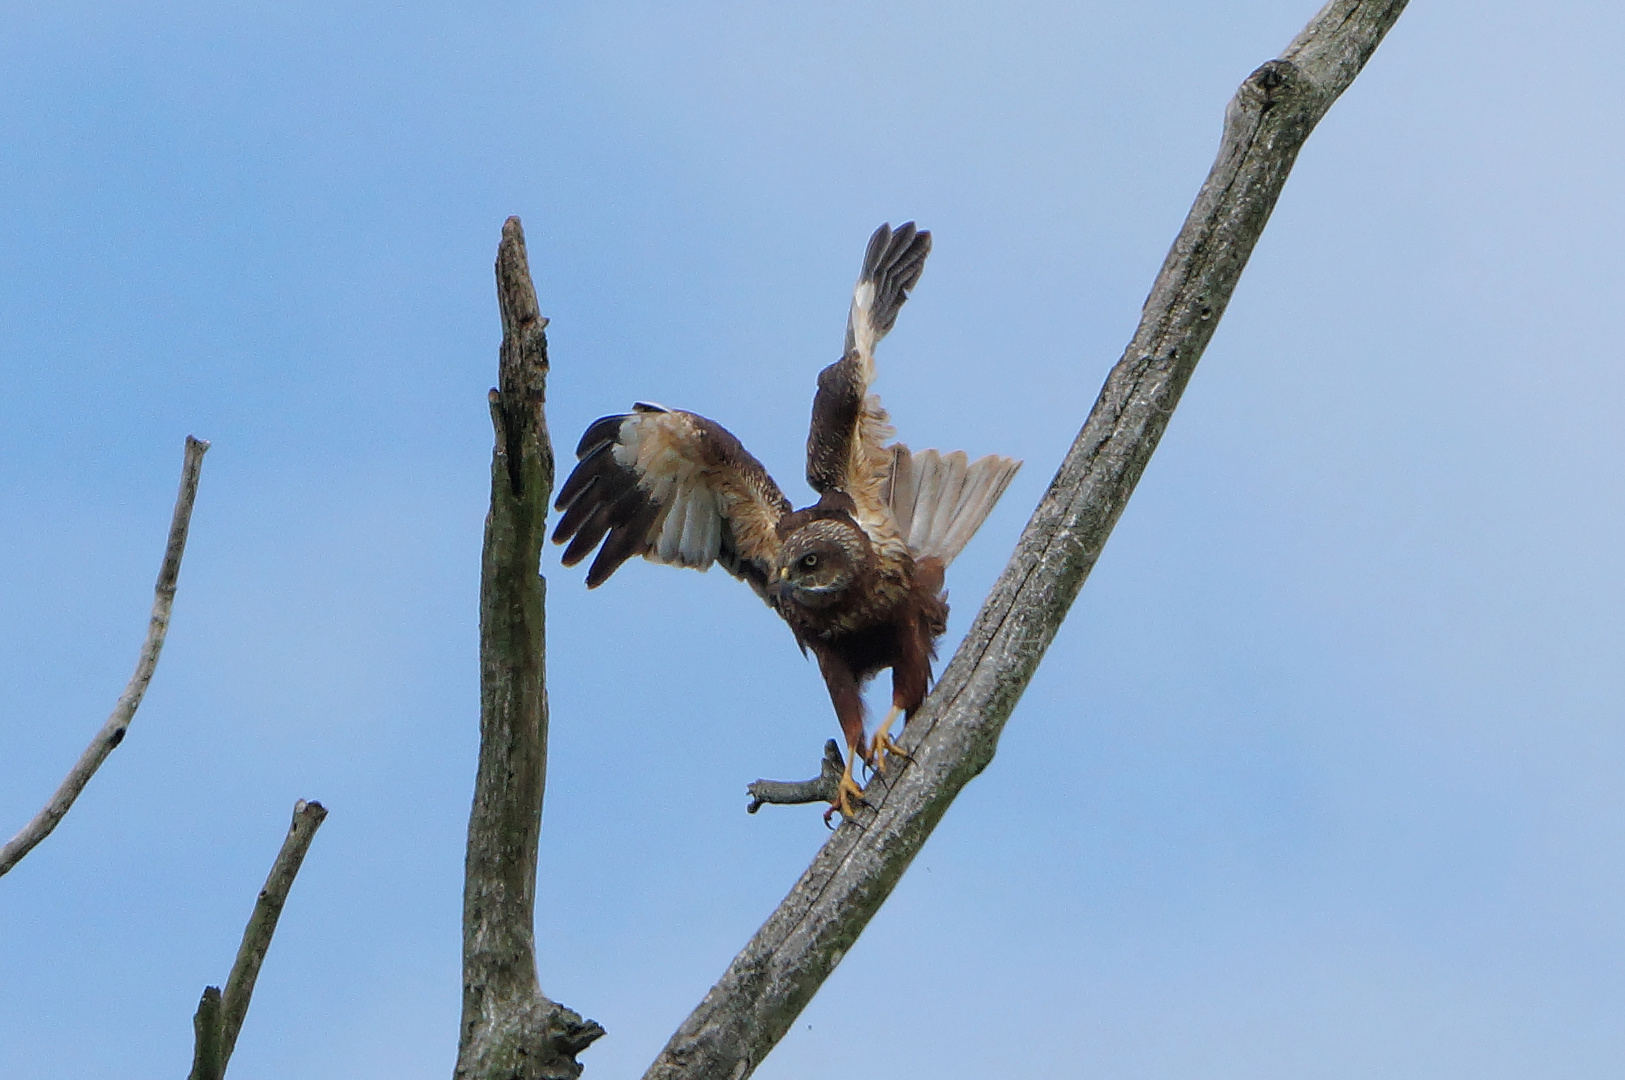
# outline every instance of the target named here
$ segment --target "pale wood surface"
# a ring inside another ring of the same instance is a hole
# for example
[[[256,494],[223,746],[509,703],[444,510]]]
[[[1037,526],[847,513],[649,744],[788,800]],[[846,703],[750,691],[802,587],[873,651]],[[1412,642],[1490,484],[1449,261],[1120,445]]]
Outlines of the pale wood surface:
[[[122,742],[154,674],[166,638],[205,452],[211,444],[187,435],[179,490],[158,578],[148,631],[140,652],[136,668],[109,717],[44,807],[0,850],[0,877],[6,873],[55,829],[110,753]]]

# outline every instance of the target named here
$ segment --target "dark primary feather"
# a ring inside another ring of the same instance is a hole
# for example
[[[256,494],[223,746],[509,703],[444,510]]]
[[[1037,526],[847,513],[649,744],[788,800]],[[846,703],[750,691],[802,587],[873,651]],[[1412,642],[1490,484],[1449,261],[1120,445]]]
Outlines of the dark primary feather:
[[[579,460],[601,448],[613,445],[618,438],[622,421],[626,418],[623,413],[600,418],[589,425],[579,441],[575,453]],[[560,495],[560,501],[567,501]]]
[[[591,497],[572,504],[555,531],[554,542],[562,542],[574,534],[561,560],[565,566],[572,566],[579,562],[596,547],[616,521],[627,519],[642,501],[632,477],[608,474],[592,485]],[[568,526],[572,527],[570,532],[565,531]]]
[[[931,248],[931,232],[917,230],[914,222],[908,221],[893,231],[887,223],[879,226],[871,237],[864,256],[859,282],[875,282],[875,296],[869,310],[869,317],[877,340],[892,330],[901,307],[918,281]],[[851,353],[856,346],[853,327],[849,322],[844,352]]]
[[[590,589],[604,582],[623,564],[632,557],[646,553],[652,545],[648,535],[651,526],[660,515],[662,508],[658,503],[642,497],[635,489],[617,503],[616,523],[612,527],[587,574],[586,583]]]
[[[600,484],[607,469],[614,465],[613,461],[607,462],[601,459],[612,456],[614,444],[604,443],[597,446],[588,453],[580,455],[581,462],[572,472],[561,489],[555,501],[555,506],[568,508],[565,520],[561,521],[555,532],[555,536],[570,535],[576,532],[580,521],[584,519],[586,508],[594,504],[579,498],[591,487]],[[565,521],[570,521],[572,513],[578,515],[574,524],[567,527]],[[610,472],[608,479],[613,479],[615,474]]]

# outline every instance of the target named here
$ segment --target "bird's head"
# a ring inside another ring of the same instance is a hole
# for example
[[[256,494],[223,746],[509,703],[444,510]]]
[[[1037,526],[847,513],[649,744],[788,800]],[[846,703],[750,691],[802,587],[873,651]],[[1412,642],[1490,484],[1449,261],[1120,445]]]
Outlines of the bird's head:
[[[824,519],[812,522],[795,531],[783,545],[773,584],[780,599],[805,608],[816,609],[828,607],[843,598],[871,557],[868,540],[855,525],[847,521]]]

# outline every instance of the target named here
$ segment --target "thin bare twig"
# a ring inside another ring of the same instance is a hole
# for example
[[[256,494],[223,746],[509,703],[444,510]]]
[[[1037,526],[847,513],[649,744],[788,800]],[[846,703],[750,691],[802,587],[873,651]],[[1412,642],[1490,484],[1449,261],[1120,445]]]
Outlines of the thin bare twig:
[[[1220,318],[1305,139],[1336,98],[1351,83],[1405,6],[1405,0],[1331,0],[1278,59],[1265,63],[1244,82],[1227,110],[1220,153],[1147,298],[1138,329],[1018,543],[1015,553],[932,695],[904,732],[902,743],[912,759],[871,786],[866,796],[873,807],[836,831],[792,890],[671,1039],[644,1076],[646,1080],[745,1080],[786,1031],[882,904],[961,788],[991,762],[1000,733],[1116,523]]]
[[[229,1062],[245,1017],[259,972],[290,890],[316,832],[329,812],[319,802],[299,800],[295,805],[287,835],[265,883],[259,894],[223,992],[221,1050],[222,1071]]]
[[[462,1080],[572,1080],[582,1071],[574,1056],[604,1033],[602,1027],[546,997],[540,990],[535,961],[534,896],[546,769],[548,716],[545,675],[545,583],[538,568],[554,475],[553,455],[545,421],[546,321],[540,314],[518,217],[505,222],[495,267],[502,324],[498,387],[490,392],[490,411],[495,431],[490,508],[485,530],[480,601],[481,739],[465,866],[462,1017],[455,1076]]]
[[[182,476],[167,543],[156,585],[148,632],[140,653],[136,669],[109,717],[45,806],[0,850],[0,875],[4,875],[56,827],[112,750],[121,743],[153,676],[166,636],[203,459],[210,444],[187,435]]]
[[[316,832],[328,813],[319,802],[300,800],[295,804],[289,829],[264,885],[260,890],[224,990],[207,986],[194,1017],[195,1040],[194,1063],[190,1080],[220,1080],[230,1060],[249,1005],[261,965],[270,946],[283,907]]]

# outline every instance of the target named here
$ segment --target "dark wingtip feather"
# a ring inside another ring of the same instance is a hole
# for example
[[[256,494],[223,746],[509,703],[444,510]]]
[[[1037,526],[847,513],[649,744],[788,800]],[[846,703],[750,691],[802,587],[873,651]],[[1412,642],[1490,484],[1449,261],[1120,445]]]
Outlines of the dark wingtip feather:
[[[594,588],[606,580],[623,564],[631,558],[641,554],[648,549],[647,535],[661,509],[658,503],[645,499],[631,505],[635,507],[630,518],[622,518],[610,532],[587,574],[586,581],[587,588]],[[619,507],[627,507],[629,499],[624,497]]]
[[[884,336],[895,323],[898,313],[923,272],[923,265],[931,249],[931,232],[917,229],[913,221],[907,221],[894,230],[883,224],[870,239],[860,280],[875,281],[875,296],[870,312],[870,318],[879,336]]]
[[[573,567],[588,555],[610,529],[615,504],[608,501],[596,503],[575,534],[561,557],[561,564],[566,567]]]
[[[597,504],[598,500],[588,497],[599,480],[595,475],[588,478],[581,491],[582,497],[571,502],[566,506],[562,503],[554,508],[563,511],[551,538],[553,543],[560,545],[577,533]]]
[[[554,510],[563,511],[579,500],[605,471],[606,464],[611,468],[619,467],[612,457],[612,444],[605,443],[599,446],[581,460],[573,470],[560,490],[554,504]]]
[[[615,414],[597,419],[588,427],[578,443],[575,453],[578,459],[583,459],[603,445],[611,445],[618,440],[621,424],[630,414]]]
[[[870,280],[874,278],[878,270],[882,258],[891,240],[892,231],[888,223],[882,223],[872,234],[867,244],[860,274],[860,280]]]

